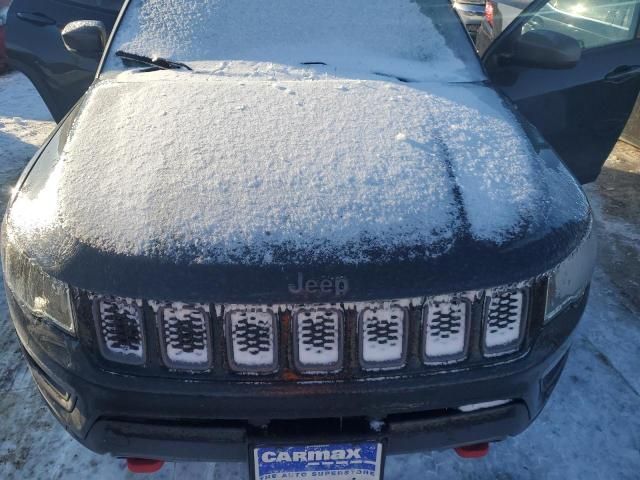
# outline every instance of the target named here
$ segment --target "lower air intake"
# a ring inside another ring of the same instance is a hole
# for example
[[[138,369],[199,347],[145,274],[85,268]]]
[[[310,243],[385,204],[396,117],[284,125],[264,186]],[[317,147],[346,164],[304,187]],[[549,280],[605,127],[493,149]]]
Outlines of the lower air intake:
[[[317,373],[333,372],[341,369],[342,361],[343,312],[337,309],[321,307],[297,308],[293,314],[295,361],[298,369],[304,372]]]
[[[360,361],[363,367],[368,370],[400,368],[404,366],[406,358],[406,325],[408,313],[405,308],[398,306],[391,306],[387,308],[381,307],[367,307],[360,313],[359,328],[361,335]]]
[[[251,308],[231,308],[225,315],[229,361],[233,370],[239,372],[272,372],[278,369],[277,342],[277,325],[276,316],[271,309]]]
[[[467,351],[469,304],[461,299],[436,297],[427,302],[423,310],[424,360],[426,364],[444,364],[463,360],[466,356]]]
[[[161,307],[158,311],[158,317],[161,340],[163,348],[161,350],[164,363],[170,368],[190,370],[201,370],[211,368],[211,337],[209,317],[207,312],[208,308],[200,305],[180,303],[174,303]]]
[[[145,339],[142,324],[143,313],[141,307],[136,300],[127,299],[116,297],[95,297],[93,305],[93,312],[97,330],[99,347],[102,354],[106,359],[126,364],[137,365],[145,364]]]
[[[510,353],[517,350],[520,346],[524,331],[526,298],[523,290],[505,291],[488,291],[485,306],[484,349],[486,356],[495,356]]]

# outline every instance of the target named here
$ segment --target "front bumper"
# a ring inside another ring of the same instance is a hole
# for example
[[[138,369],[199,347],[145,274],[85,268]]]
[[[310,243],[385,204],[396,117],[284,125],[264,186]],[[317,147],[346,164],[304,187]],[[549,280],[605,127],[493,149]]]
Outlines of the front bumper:
[[[55,416],[80,443],[97,452],[127,457],[146,457],[168,460],[246,460],[250,445],[261,443],[309,443],[361,439],[378,439],[386,442],[388,454],[447,448],[474,443],[499,440],[522,432],[541,411],[556,383],[566,360],[571,335],[583,312],[588,295],[565,310],[540,332],[526,355],[502,364],[404,378],[327,382],[294,381],[290,382],[260,382],[249,377],[245,382],[206,382],[119,375],[101,370],[85,356],[78,342],[46,324],[25,314],[8,292],[10,311],[36,383]],[[463,412],[457,407],[508,399],[508,404]]]

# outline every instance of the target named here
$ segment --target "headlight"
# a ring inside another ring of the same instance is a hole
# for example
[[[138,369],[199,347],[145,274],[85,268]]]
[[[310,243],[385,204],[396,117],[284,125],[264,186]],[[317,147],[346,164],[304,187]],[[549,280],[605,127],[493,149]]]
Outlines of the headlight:
[[[75,328],[70,298],[69,286],[44,273],[42,269],[11,244],[7,243],[5,250],[4,263],[5,280],[8,287],[16,298],[24,307],[28,308],[33,315],[51,322],[69,333],[75,333]]]
[[[548,282],[545,315],[545,323],[549,321],[566,306],[582,296],[590,282],[595,265],[597,245],[595,234],[592,227],[584,240],[572,254],[566,259],[550,274]]]

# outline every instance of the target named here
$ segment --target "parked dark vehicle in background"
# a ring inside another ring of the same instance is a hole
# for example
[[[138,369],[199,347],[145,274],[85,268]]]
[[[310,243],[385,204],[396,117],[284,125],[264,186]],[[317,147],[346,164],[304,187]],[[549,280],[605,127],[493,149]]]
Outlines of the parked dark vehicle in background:
[[[9,8],[10,0],[0,0],[0,74],[5,73],[8,69],[8,59],[6,51],[5,39],[6,35],[5,31],[5,27],[8,9]]]
[[[477,45],[487,68],[501,90],[515,102],[520,110],[540,131],[582,183],[592,182],[597,178],[606,159],[626,125],[636,101],[640,87],[640,37],[638,29],[638,7],[636,3],[619,0],[606,1],[596,0],[553,0],[547,3],[488,0],[487,7],[492,13],[482,24],[477,37]],[[543,32],[551,32],[554,36],[549,38],[548,64],[552,69],[544,72],[513,60],[514,52],[529,51],[528,40],[537,38]],[[516,30],[522,32],[521,40],[511,44],[507,42],[496,44],[494,39],[505,33],[509,35]],[[512,20],[525,9],[520,21]]]
[[[476,37],[476,46],[480,55],[484,53],[490,45],[532,2],[532,0],[487,0],[485,6],[485,10],[482,18],[478,26]]]
[[[100,58],[100,54],[86,54],[68,51],[60,34],[67,24],[75,20],[93,20],[102,22],[107,35],[111,30],[124,0],[14,0],[9,10],[6,29],[6,42],[10,65],[13,69],[23,72],[35,86],[56,121],[60,121],[85,92],[94,78]]]
[[[333,3],[332,15],[324,15],[322,0],[273,0],[248,11],[239,0],[178,2],[130,0],[103,57],[96,81],[28,166],[16,187],[4,220],[0,245],[9,310],[36,384],[55,416],[78,441],[95,451],[123,457],[166,460],[237,460],[250,462],[256,479],[303,471],[323,473],[320,461],[366,460],[367,476],[355,474],[348,478],[380,478],[384,454],[457,447],[467,457],[486,453],[487,443],[519,434],[540,414],[559,379],[588,296],[596,249],[591,208],[576,178],[587,181],[596,175],[623,127],[601,123],[630,111],[639,87],[632,66],[639,54],[636,41],[611,42],[603,59],[597,49],[581,48],[582,32],[563,27],[546,27],[550,0],[539,2],[495,40],[481,61],[448,0],[357,0]],[[96,57],[105,47],[105,25],[83,21],[62,27],[65,48]],[[554,112],[548,140],[568,136],[577,146],[555,150],[533,124]],[[633,26],[635,35],[640,0],[633,0]]]
[[[485,0],[454,0],[453,5],[470,35],[473,40],[475,41],[478,30],[485,13]]]

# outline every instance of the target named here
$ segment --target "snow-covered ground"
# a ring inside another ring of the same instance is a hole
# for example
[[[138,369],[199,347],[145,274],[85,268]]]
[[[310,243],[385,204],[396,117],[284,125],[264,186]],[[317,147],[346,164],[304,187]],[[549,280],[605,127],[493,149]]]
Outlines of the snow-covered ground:
[[[591,297],[584,320],[575,338],[573,351],[564,374],[548,406],[532,427],[519,437],[494,445],[488,457],[475,461],[463,461],[449,451],[390,457],[386,463],[387,480],[510,479],[607,479],[640,479],[640,355],[640,319],[600,266],[596,272]],[[37,393],[20,353],[17,339],[9,320],[4,295],[0,301],[0,479],[7,479],[101,479],[146,478],[128,473],[122,461],[93,454],[72,440],[52,416]],[[53,126],[46,108],[28,81],[19,74],[0,77],[0,174],[1,204],[3,209],[10,190],[19,173]],[[207,464],[183,463],[166,465],[162,471],[150,478],[165,479],[188,478],[192,479],[243,480],[248,478],[246,466],[238,464]],[[605,236],[613,227],[639,249],[640,226],[600,215],[599,229]],[[589,193],[598,212],[601,204],[596,188],[588,188]]]

